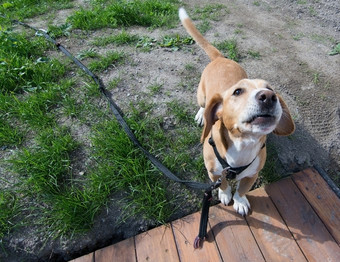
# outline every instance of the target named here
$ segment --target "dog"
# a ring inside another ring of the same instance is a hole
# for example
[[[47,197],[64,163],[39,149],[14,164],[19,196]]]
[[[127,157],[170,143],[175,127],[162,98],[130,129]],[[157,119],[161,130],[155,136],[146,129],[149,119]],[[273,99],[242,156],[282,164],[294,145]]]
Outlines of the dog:
[[[259,171],[263,168],[266,158],[266,135],[272,132],[278,135],[287,136],[294,132],[295,126],[288,108],[281,96],[276,93],[266,80],[258,79],[249,79],[244,69],[237,63],[224,57],[221,52],[208,42],[195,27],[184,8],[179,8],[179,17],[186,30],[206,53],[211,61],[203,71],[197,92],[197,100],[200,107],[195,118],[198,124],[204,125],[201,138],[205,166],[213,183],[220,179],[220,184],[218,195],[222,204],[228,205],[232,198],[235,211],[243,216],[247,215],[250,209],[250,204],[245,194],[249,191],[257,179]],[[226,178],[231,170],[236,180],[236,191],[233,197],[231,188]],[[228,166],[225,168],[222,161]]]

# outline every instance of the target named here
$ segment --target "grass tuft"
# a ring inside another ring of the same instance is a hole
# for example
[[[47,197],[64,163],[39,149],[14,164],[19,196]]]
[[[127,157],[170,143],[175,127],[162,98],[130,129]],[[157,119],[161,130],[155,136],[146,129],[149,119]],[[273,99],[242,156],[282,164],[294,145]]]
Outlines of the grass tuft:
[[[73,13],[73,15],[67,19],[73,26],[75,28],[90,30],[108,27],[114,28],[126,26],[132,26],[137,25],[147,27],[159,27],[171,24],[174,22],[177,17],[177,7],[172,2],[174,1],[164,0],[139,0],[131,1],[124,0],[120,1],[105,1],[105,5],[93,5],[91,9],[82,9]]]
[[[15,194],[6,190],[1,190],[0,193],[0,211],[1,209],[0,216],[0,246],[1,244],[1,239],[15,226],[14,219],[18,214],[19,212],[18,202]]]
[[[99,60],[95,60],[89,63],[88,66],[91,71],[98,72],[103,71],[110,67],[112,65],[122,62],[125,56],[123,53],[114,51],[109,51],[105,56],[101,56],[100,55]]]
[[[135,45],[137,42],[139,38],[137,35],[132,35],[127,32],[124,30],[118,34],[114,35],[107,36],[101,37],[96,38],[92,43],[93,45],[98,46],[105,46],[110,44],[121,45],[129,44],[130,45]]]
[[[23,180],[26,187],[27,185],[28,192],[40,194],[55,194],[62,191],[65,180],[70,174],[70,154],[78,145],[67,130],[58,128],[56,129],[48,128],[39,134],[35,146],[29,149],[24,149],[17,154],[10,162],[14,171],[20,174],[24,178]]]
[[[237,46],[236,40],[232,39],[233,40],[226,40],[218,43],[214,43],[215,47],[222,52],[225,53],[228,58],[237,62],[239,62],[240,56]]]

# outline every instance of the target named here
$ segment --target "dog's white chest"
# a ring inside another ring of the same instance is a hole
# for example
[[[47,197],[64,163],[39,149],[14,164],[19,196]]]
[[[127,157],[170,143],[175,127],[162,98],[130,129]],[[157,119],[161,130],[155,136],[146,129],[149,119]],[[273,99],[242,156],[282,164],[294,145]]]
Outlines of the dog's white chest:
[[[236,176],[236,180],[238,181],[245,177],[250,177],[256,174],[258,170],[260,163],[260,159],[258,154],[261,149],[261,145],[257,143],[256,144],[248,141],[245,144],[244,141],[241,143],[236,143],[228,149],[227,154],[224,156],[230,166],[236,168],[244,166],[251,164],[245,170]],[[223,171],[223,167],[216,157],[215,164],[215,171],[212,173],[215,175],[221,175]]]

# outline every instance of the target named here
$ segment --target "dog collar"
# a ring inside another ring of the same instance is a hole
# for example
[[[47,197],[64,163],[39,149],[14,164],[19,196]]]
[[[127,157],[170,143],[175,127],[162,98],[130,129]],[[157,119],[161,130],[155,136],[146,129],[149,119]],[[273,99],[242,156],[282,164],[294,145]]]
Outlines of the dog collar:
[[[223,168],[222,174],[226,176],[227,179],[235,179],[237,175],[241,173],[251,165],[255,160],[257,156],[247,165],[239,167],[231,167],[226,160],[222,158],[217,149],[214,141],[212,135],[211,136],[208,141],[209,143],[213,148],[215,154],[218,160],[222,166]],[[260,150],[260,151],[265,147],[265,143],[264,143]]]

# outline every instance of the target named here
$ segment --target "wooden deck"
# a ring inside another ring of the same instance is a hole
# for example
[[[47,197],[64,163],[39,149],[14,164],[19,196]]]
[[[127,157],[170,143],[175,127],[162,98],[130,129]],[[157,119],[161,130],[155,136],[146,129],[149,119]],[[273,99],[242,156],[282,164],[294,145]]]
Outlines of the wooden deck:
[[[193,242],[198,232],[200,213],[196,213],[131,238],[76,259],[72,262],[100,262],[115,261],[119,262],[140,261],[158,262],[185,261],[193,262],[240,261],[332,261],[336,262],[340,261],[340,200],[323,179],[314,169],[308,169],[265,187],[249,192],[248,197],[252,207],[252,213],[245,218],[237,215],[231,206],[218,205],[210,208],[208,238],[201,249],[194,250]]]

